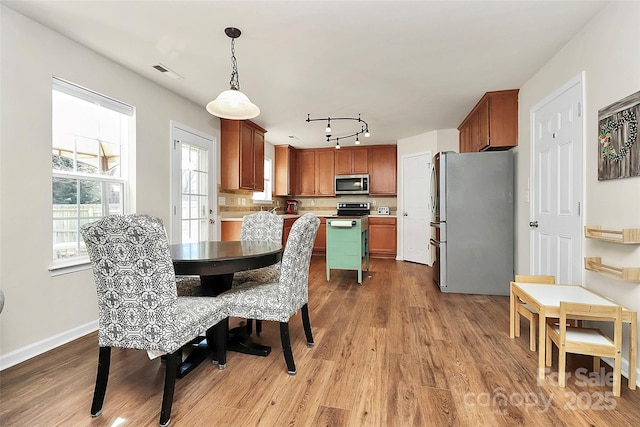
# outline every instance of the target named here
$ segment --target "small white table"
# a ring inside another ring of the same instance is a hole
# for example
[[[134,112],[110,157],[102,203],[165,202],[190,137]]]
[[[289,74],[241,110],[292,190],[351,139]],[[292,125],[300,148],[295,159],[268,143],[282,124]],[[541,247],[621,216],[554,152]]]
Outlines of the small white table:
[[[606,305],[621,305],[578,285],[554,285],[510,282],[510,337],[515,339],[515,326],[518,300],[522,300],[535,310],[539,314],[538,355],[538,378],[545,379],[546,325],[546,318],[560,318],[560,301],[579,303]],[[629,374],[628,385],[630,389],[636,389],[637,339],[637,312],[628,309],[623,306],[622,317],[623,322],[630,324],[629,360]]]

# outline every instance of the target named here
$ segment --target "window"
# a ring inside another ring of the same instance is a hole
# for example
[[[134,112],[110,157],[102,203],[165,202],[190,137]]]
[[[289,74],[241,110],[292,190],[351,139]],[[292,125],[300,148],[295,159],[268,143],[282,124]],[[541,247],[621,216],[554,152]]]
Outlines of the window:
[[[114,100],[55,78],[52,93],[52,176],[53,216],[53,253],[54,269],[58,266],[79,264],[87,262],[87,252],[79,231],[80,226],[110,214],[124,214],[127,188],[126,157],[128,144],[133,127],[133,108]]]
[[[264,157],[264,192],[253,192],[253,201],[257,203],[272,203],[272,174],[273,176],[272,167],[272,159]]]

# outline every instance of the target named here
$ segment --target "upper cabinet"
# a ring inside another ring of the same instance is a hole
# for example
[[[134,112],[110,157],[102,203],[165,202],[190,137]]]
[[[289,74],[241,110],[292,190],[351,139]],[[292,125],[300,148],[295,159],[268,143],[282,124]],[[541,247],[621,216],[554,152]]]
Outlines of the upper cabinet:
[[[397,147],[394,145],[386,145],[382,146],[372,146],[368,147],[369,174],[370,184],[370,195],[396,195],[397,187]]]
[[[518,89],[499,91],[487,92],[480,100],[459,126],[460,136],[460,152],[472,152],[498,150],[506,150],[517,146]]]
[[[385,145],[364,147],[342,148],[338,150],[332,148],[310,149],[298,149],[285,145],[275,147],[276,166],[275,177],[275,194],[279,196],[335,196],[334,182],[336,175],[369,174],[369,187],[370,195],[396,195],[397,179],[397,153],[395,145]]]
[[[307,149],[298,151],[298,187],[297,195],[304,196],[334,196],[335,158],[334,149]]]
[[[221,125],[221,188],[229,190],[245,189],[255,191],[264,191],[264,136],[266,130],[248,120],[234,120],[220,119]]]
[[[365,174],[369,172],[368,165],[368,148],[344,148],[335,151],[335,175]]]
[[[287,145],[279,145],[275,147],[275,173],[274,194],[278,196],[292,196],[298,194],[297,183],[298,185],[297,164],[297,151],[294,147]]]

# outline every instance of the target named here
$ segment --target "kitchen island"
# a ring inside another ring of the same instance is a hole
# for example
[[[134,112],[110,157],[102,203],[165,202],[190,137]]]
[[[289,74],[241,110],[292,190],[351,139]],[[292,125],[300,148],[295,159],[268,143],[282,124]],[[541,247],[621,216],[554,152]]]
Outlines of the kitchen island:
[[[362,261],[365,260],[366,268],[367,272],[369,268],[369,235],[368,216],[365,215],[361,216],[350,216],[326,217],[326,263],[327,281],[330,281],[330,269],[358,270],[358,283],[362,284]]]

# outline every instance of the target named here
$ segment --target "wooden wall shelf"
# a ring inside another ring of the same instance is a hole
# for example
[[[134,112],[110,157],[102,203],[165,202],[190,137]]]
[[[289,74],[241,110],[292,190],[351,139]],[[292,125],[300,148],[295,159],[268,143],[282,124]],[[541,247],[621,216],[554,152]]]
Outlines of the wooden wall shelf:
[[[640,268],[634,267],[616,267],[605,264],[603,264],[600,257],[585,257],[584,260],[586,270],[597,272],[606,276],[625,281],[634,282],[640,282]]]
[[[640,229],[633,229],[611,230],[603,229],[599,226],[585,226],[585,237],[610,242],[622,244],[640,244]]]

